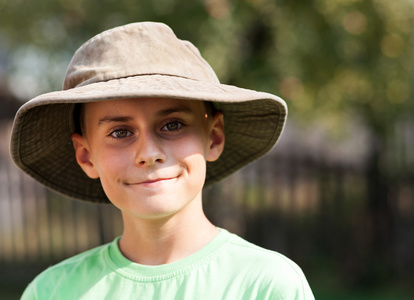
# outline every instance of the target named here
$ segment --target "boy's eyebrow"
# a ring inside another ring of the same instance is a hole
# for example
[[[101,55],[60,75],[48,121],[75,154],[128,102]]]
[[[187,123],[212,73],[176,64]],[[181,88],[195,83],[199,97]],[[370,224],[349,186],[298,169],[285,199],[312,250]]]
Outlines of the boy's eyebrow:
[[[173,113],[188,113],[186,114],[192,113],[192,109],[189,107],[185,105],[179,105],[173,107],[161,110],[156,113],[156,117],[161,117],[166,116]],[[106,123],[117,122],[128,122],[133,120],[134,118],[130,116],[106,116],[99,120],[98,125],[99,126]]]
[[[105,123],[118,122],[127,122],[133,120],[133,118],[128,116],[106,116],[98,121],[98,126],[100,126]]]

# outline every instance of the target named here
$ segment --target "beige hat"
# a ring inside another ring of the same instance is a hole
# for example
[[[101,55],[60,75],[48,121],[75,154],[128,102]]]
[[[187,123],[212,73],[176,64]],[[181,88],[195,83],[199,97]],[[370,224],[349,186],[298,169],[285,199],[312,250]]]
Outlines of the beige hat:
[[[66,74],[62,91],[47,93],[30,100],[22,106],[15,117],[11,140],[11,156],[18,167],[49,188],[71,197],[97,203],[109,203],[98,179],[90,179],[77,164],[70,135],[75,131],[74,111],[75,103],[82,103],[124,98],[172,98],[177,99],[211,101],[215,109],[223,112],[226,140],[223,153],[217,161],[207,163],[206,185],[216,182],[256,159],[270,150],[279,138],[285,124],[287,109],[285,102],[278,97],[271,94],[244,89],[220,83],[211,67],[201,56],[198,50],[190,42],[179,40],[168,26],[160,23],[144,22],[117,27],[95,36],[80,47],[73,56]]]

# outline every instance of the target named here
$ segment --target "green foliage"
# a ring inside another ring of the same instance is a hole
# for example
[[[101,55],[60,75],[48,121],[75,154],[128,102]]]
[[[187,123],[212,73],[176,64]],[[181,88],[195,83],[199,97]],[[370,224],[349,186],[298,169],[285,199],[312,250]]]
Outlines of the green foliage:
[[[178,0],[147,0],[143,1],[123,0],[58,0],[0,0],[0,41],[3,49],[10,53],[7,67],[14,85],[24,82],[31,82],[22,96],[29,98],[38,93],[60,88],[64,72],[72,54],[82,43],[95,34],[109,28],[131,22],[148,20],[165,22],[171,26],[180,38],[189,40],[198,46],[204,56],[212,65],[223,82],[278,94],[287,100],[292,115],[298,120],[318,122],[335,130],[343,127],[356,116],[365,121],[366,125],[380,136],[384,136],[402,116],[411,117],[414,111],[412,80],[414,76],[413,57],[413,22],[414,2],[406,0],[397,1],[379,0],[245,0],[241,1],[221,0],[188,1]]]

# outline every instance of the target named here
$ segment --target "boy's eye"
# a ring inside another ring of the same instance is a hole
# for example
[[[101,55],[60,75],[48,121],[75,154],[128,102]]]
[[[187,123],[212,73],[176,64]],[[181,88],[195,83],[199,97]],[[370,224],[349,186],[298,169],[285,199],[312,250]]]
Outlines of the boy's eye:
[[[129,130],[123,129],[119,129],[112,131],[110,134],[111,137],[116,138],[123,138],[128,137],[132,134],[131,133]]]
[[[183,125],[183,124],[177,121],[174,121],[170,122],[164,125],[161,130],[166,131],[175,131],[180,129]]]

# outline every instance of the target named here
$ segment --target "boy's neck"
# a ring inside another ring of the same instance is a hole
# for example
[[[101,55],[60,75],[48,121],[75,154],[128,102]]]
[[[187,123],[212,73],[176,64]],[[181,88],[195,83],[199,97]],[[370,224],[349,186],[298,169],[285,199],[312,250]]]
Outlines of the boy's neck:
[[[190,209],[182,211],[177,215],[172,216],[168,218],[157,220],[145,220],[133,217],[129,215],[123,214],[124,228],[123,235],[119,243],[120,250],[126,258],[134,262],[145,265],[158,265],[170,263],[180,260],[196,252],[201,249],[206,245],[216,236],[219,231],[205,216],[200,204],[200,209]],[[189,206],[198,205],[197,201]]]

